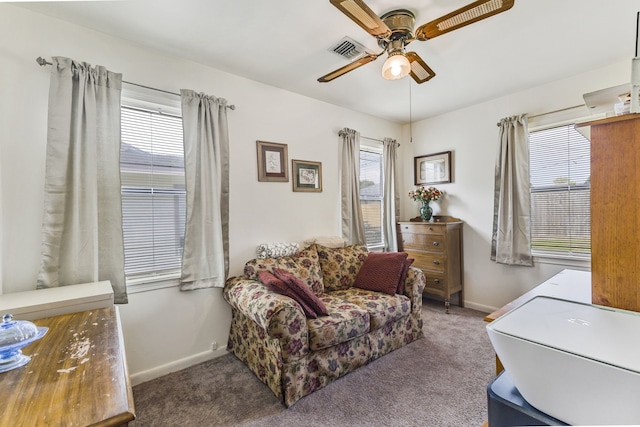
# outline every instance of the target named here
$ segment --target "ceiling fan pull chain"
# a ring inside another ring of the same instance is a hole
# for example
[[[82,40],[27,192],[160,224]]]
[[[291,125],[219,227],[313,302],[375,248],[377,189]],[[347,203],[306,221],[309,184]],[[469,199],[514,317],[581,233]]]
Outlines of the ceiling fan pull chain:
[[[412,134],[412,106],[411,87],[411,80],[409,79],[406,80],[409,82],[409,113],[410,124],[409,122],[410,128],[410,143],[414,142],[413,141]]]

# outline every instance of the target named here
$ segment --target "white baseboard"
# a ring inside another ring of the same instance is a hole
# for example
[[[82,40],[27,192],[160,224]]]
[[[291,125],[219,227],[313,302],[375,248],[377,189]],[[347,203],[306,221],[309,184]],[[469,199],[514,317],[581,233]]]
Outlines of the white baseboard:
[[[207,351],[192,355],[188,357],[170,362],[170,363],[158,366],[151,369],[131,374],[130,379],[132,386],[134,386],[154,379],[189,367],[227,354],[226,344],[213,351]]]
[[[494,307],[476,303],[466,300],[464,302],[464,307],[486,313],[492,313],[500,307]],[[438,296],[429,294],[429,299],[442,301],[444,304],[444,299]],[[452,306],[457,305],[457,299],[452,299],[454,300],[450,302]]]
[[[468,301],[465,301],[465,307],[468,308],[486,313],[491,313],[494,311],[498,309],[498,307],[494,307],[476,303]]]

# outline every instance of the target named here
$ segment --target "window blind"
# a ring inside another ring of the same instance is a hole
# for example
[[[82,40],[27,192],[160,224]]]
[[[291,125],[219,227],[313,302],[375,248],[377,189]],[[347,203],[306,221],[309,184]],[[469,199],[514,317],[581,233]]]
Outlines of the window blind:
[[[364,150],[360,150],[360,199],[363,216],[365,232],[365,237],[367,246],[384,246],[382,234],[382,209],[383,189],[382,184],[383,180],[382,159],[382,153],[380,153]]]
[[[537,131],[530,133],[530,171],[531,177],[532,241],[532,250],[554,252],[575,256],[588,256],[590,252],[590,142],[570,124]]]
[[[185,188],[182,122],[180,117],[126,107],[121,108],[121,173],[125,270],[127,278],[170,274],[180,270],[184,235],[185,213]]]

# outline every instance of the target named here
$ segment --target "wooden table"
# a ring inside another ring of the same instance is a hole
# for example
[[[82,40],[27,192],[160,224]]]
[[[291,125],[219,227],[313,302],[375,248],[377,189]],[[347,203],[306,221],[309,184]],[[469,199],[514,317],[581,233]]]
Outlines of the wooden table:
[[[568,300],[591,304],[591,272],[566,269],[560,272],[541,284],[495,311],[487,315],[484,320],[490,323],[510,311],[522,305],[531,299],[537,296],[548,296]],[[498,357],[496,355],[496,374],[498,374],[504,369]]]
[[[41,339],[24,348],[23,353],[32,357],[31,361],[25,366],[0,374],[0,426],[122,426],[135,419],[133,398],[126,365],[119,315],[116,306],[46,318],[34,321],[39,326],[49,326],[47,334]]]

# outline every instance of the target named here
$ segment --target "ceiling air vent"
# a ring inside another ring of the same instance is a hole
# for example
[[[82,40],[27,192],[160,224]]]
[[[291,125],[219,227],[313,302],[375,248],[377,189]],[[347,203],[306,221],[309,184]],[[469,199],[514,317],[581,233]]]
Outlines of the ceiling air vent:
[[[348,37],[344,37],[343,39],[339,41],[336,45],[330,48],[329,50],[336,54],[345,58],[350,61],[351,61],[365,54],[369,53],[363,45],[352,39]]]

